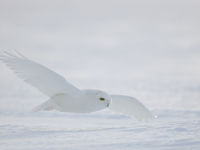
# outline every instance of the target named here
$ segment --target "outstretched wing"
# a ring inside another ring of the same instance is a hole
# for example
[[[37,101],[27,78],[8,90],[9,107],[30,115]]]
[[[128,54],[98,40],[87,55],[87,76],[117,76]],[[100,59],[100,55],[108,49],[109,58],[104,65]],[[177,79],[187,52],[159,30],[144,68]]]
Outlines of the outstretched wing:
[[[17,52],[13,53],[9,52],[3,52],[0,56],[0,60],[4,62],[9,68],[15,72],[18,77],[22,79],[26,82],[33,86],[46,95],[50,97],[60,93],[65,93],[71,95],[76,95],[80,94],[80,90],[69,83],[61,76],[47,68],[29,59],[22,55]]]
[[[119,95],[111,95],[112,97],[112,101],[109,108],[115,112],[122,113],[136,119],[140,121],[147,121],[153,118],[153,116],[151,112],[141,103],[136,99],[132,97]]]

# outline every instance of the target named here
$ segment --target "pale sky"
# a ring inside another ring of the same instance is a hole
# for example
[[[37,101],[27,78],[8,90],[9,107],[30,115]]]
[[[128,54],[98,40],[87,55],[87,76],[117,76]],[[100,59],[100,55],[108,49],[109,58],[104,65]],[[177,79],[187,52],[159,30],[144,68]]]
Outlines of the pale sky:
[[[168,90],[170,84],[176,82],[176,90],[180,87],[198,88],[200,83],[200,68],[200,4],[200,0],[113,0],[53,0],[0,0],[0,50],[17,50],[32,59],[45,65],[62,74],[70,81],[81,88],[101,88],[113,93],[122,91],[122,93],[136,95],[143,98],[148,105],[152,105],[145,96],[132,91],[140,89],[140,87],[152,90],[151,88],[159,89],[158,87],[162,85],[163,90]],[[9,70],[4,65],[0,64],[1,69],[0,73],[0,83],[1,95],[5,95],[10,90],[14,93],[18,93],[16,85],[9,87],[15,83],[21,84]],[[150,86],[151,82],[156,85]],[[198,94],[195,99],[200,98]],[[26,84],[22,89],[26,89]]]

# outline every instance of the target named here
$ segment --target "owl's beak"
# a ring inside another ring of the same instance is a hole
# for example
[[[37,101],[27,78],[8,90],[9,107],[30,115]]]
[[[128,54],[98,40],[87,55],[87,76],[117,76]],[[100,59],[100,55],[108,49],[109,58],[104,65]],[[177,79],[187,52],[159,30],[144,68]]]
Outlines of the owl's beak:
[[[110,103],[106,103],[108,104],[105,106],[109,107]]]
[[[112,101],[112,98],[108,99],[106,106],[109,107]]]

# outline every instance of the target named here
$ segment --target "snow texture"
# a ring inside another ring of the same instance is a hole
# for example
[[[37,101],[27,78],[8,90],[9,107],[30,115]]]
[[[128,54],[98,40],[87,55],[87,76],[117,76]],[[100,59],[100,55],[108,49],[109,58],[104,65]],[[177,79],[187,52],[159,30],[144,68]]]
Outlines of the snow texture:
[[[3,150],[53,150],[57,149],[62,150],[102,150],[100,149],[109,150],[149,150],[153,149],[166,150],[196,150],[200,148],[200,112],[196,111],[185,111],[155,110],[154,114],[158,115],[158,118],[151,122],[145,123],[137,122],[123,115],[118,114],[114,114],[108,110],[98,112],[89,114],[79,114],[55,112],[39,112],[35,113],[31,112],[0,112],[0,149]]]

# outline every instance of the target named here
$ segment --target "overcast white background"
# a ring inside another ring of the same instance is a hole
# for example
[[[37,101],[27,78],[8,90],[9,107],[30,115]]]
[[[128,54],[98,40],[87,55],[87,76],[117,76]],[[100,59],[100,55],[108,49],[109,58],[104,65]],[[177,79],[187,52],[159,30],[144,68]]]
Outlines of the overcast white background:
[[[200,0],[129,0],[58,0],[19,0],[15,1],[11,0],[0,0],[0,50],[15,50],[63,75],[69,81],[79,88],[95,88],[104,90],[110,93],[124,94],[134,96],[138,98],[151,109],[200,109],[200,18]],[[17,79],[13,73],[0,62],[0,84],[1,110],[10,107],[5,97],[25,97],[15,102],[14,107],[22,108],[21,104],[26,105],[30,103],[29,98],[36,100],[38,105],[45,97],[29,86]]]

